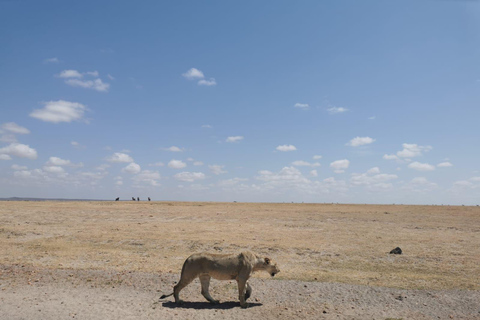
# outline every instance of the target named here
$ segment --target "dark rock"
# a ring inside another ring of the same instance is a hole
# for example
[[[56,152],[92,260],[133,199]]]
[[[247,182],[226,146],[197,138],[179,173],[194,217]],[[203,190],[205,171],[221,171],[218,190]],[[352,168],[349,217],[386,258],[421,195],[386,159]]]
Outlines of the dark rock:
[[[390,254],[402,254],[402,249],[400,247],[396,247],[396,248],[390,251]]]

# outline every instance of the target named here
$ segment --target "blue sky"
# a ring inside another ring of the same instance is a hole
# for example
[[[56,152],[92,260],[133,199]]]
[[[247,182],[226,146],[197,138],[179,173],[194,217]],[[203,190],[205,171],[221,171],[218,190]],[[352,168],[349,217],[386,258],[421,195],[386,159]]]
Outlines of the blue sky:
[[[439,204],[478,204],[480,198],[479,103],[480,93],[480,2],[474,1],[143,1],[139,3],[128,1],[71,2],[61,1],[0,1],[0,196],[106,199],[150,196],[153,200],[179,200]]]

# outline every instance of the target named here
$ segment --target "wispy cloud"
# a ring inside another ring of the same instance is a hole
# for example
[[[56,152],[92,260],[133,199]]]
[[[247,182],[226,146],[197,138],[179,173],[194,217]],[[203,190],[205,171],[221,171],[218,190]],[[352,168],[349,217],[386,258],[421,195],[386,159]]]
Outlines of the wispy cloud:
[[[196,68],[191,68],[186,72],[182,74],[182,76],[189,80],[198,80],[197,84],[203,86],[215,86],[217,83],[215,79],[216,78],[212,78],[206,79],[204,73],[200,70]]]
[[[205,174],[201,172],[182,172],[175,175],[174,176],[175,179],[180,181],[191,182],[198,180],[202,180],[205,179]]]
[[[326,110],[331,114],[334,114],[343,113],[348,111],[348,109],[343,107],[331,107]]]
[[[21,126],[13,122],[7,122],[9,123],[5,123],[0,126],[0,141],[5,142],[17,142],[16,135],[19,134],[28,134],[31,132],[26,128]]]
[[[61,61],[56,57],[52,57],[54,58],[48,58],[43,61],[46,64],[52,63],[53,64],[59,63]]]
[[[184,148],[180,148],[176,146],[170,146],[172,147],[165,148],[162,150],[173,152],[183,152],[184,150]]]
[[[435,170],[435,166],[429,164],[427,163],[413,162],[408,165],[409,168],[419,171],[431,171]]]
[[[230,143],[234,143],[242,140],[245,138],[242,136],[231,136],[226,139],[226,142]]]
[[[101,79],[89,80],[69,79],[65,81],[65,83],[73,87],[80,87],[84,88],[91,89],[101,92],[106,92],[110,89],[110,84],[106,83],[104,83]]]
[[[208,165],[209,168],[213,174],[218,175],[223,174],[228,172],[222,169],[226,166],[220,165]]]
[[[82,73],[76,70],[68,70],[64,70],[55,76],[57,77],[65,79],[65,83],[73,87],[80,87],[84,88],[91,89],[101,92],[106,92],[110,89],[110,84],[102,81],[99,77],[99,71],[90,71]],[[96,78],[97,79],[90,79],[84,80],[84,76]]]
[[[298,108],[301,109],[306,110],[310,108],[309,104],[297,103],[295,103],[294,108]]]
[[[344,173],[347,168],[349,167],[350,161],[346,159],[341,159],[343,160],[338,160],[331,163],[330,162],[330,167],[333,169],[335,173]]]
[[[106,159],[106,161],[116,163],[129,163],[134,161],[133,159],[130,155],[123,153],[117,153],[119,152],[115,153]]]
[[[294,151],[298,149],[293,145],[280,145],[276,147],[276,150],[284,152]]]
[[[452,164],[451,163],[447,161],[448,162],[444,162],[437,164],[437,167],[451,167],[454,165]]]
[[[369,137],[355,137],[346,144],[346,145],[354,147],[366,145],[373,143],[376,140]]]

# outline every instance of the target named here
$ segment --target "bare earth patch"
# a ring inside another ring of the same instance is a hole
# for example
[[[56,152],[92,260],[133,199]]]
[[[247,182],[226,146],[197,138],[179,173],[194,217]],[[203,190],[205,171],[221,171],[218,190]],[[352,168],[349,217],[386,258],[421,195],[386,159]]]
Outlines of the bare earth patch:
[[[259,317],[269,319],[313,318],[338,319],[480,319],[480,268],[480,209],[475,207],[429,206],[393,206],[310,204],[185,203],[179,202],[12,202],[0,202],[0,319],[154,319],[184,318],[209,319],[213,317],[229,319]],[[277,260],[282,271],[273,279],[259,273],[252,277],[253,294],[250,299],[251,309],[239,309],[235,281],[212,281],[211,295],[223,302],[219,305],[209,305],[201,295],[198,280],[187,287],[181,294],[186,304],[179,308],[169,299],[158,301],[160,294],[170,293],[186,257],[197,251],[235,252],[246,248]],[[389,255],[389,251],[398,246],[402,248],[403,255]]]

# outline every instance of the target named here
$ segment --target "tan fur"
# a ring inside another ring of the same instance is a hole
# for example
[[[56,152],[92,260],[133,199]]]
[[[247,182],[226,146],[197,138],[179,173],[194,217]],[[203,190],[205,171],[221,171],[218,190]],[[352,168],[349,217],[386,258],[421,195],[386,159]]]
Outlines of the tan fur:
[[[202,289],[201,293],[206,299],[212,303],[218,303],[219,301],[212,298],[209,293],[209,284],[211,278],[222,280],[236,280],[238,284],[239,296],[240,304],[243,309],[249,306],[246,301],[251,294],[252,289],[248,282],[249,278],[253,272],[262,270],[268,272],[272,277],[280,271],[273,259],[260,257],[249,251],[245,251],[238,254],[213,254],[205,252],[194,254],[187,258],[183,266],[180,280],[174,288],[174,292],[167,296],[174,295],[176,303],[182,303],[179,297],[180,291],[197,277],[200,279]],[[161,299],[168,297],[164,295]]]

